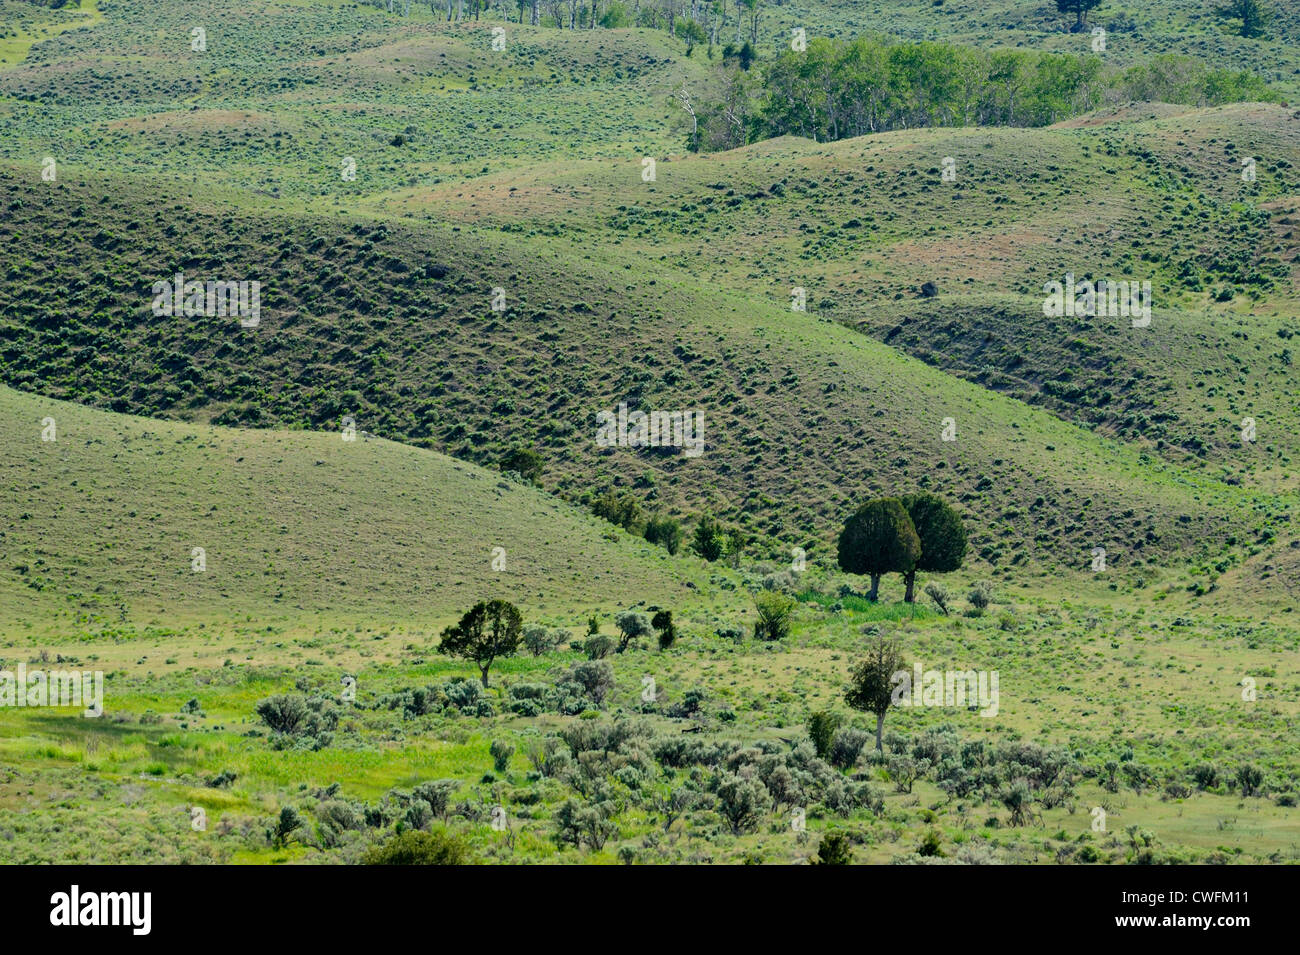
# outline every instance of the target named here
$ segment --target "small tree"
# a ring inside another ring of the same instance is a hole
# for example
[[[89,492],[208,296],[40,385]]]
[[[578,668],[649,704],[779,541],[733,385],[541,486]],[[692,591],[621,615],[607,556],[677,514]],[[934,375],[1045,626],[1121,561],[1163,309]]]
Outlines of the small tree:
[[[522,616],[515,606],[501,599],[477,603],[456,626],[444,629],[438,648],[439,653],[457,656],[474,662],[480,670],[482,686],[487,689],[489,669],[496,658],[514,655],[521,641]]]
[[[793,597],[775,591],[762,591],[754,598],[759,618],[754,624],[754,635],[756,639],[779,640],[789,635],[791,630],[791,619],[796,603]]]
[[[731,528],[725,532],[725,541],[724,552],[726,556],[731,558],[733,568],[739,568],[741,558],[745,550],[756,539],[753,535],[739,528]]]
[[[501,472],[516,472],[525,480],[534,484],[539,483],[543,466],[543,459],[539,453],[529,448],[523,447],[517,447],[509,450],[502,456],[499,465]]]
[[[978,581],[973,586],[968,596],[968,600],[976,615],[982,615],[992,601],[993,594],[991,585],[984,581]]]
[[[949,615],[948,605],[949,595],[946,589],[941,585],[935,582],[931,582],[926,585],[924,593],[929,596],[944,615]]]
[[[834,736],[842,721],[840,716],[829,711],[822,710],[811,713],[808,719],[807,730],[819,758],[826,759],[829,754]]]
[[[666,650],[675,642],[677,634],[675,626],[672,620],[672,613],[668,610],[659,610],[653,618],[651,624],[658,633],[658,642],[660,650]]]
[[[1249,38],[1261,35],[1271,18],[1270,14],[1263,8],[1258,0],[1231,0],[1224,6],[1219,8],[1216,13],[1220,19],[1235,19],[1241,21],[1237,31],[1240,36]]]
[[[904,506],[897,498],[873,500],[864,505],[846,521],[838,542],[838,557],[840,568],[849,573],[870,575],[871,581],[870,600],[877,601],[880,578],[887,572],[905,573],[913,569],[921,553],[920,541]]]
[[[522,638],[524,647],[535,657],[544,655],[568,640],[570,636],[569,632],[561,628],[549,628],[538,625],[532,625],[524,629]]]
[[[906,602],[913,603],[916,574],[919,569],[928,572],[950,572],[960,568],[967,548],[967,536],[961,520],[956,511],[938,496],[928,493],[904,496],[901,500],[911,520],[920,544],[921,553],[913,567],[904,573]]]
[[[493,759],[495,771],[500,774],[507,773],[509,761],[515,750],[514,745],[497,740],[493,740],[490,745],[489,752]]]
[[[615,685],[613,667],[608,661],[594,660],[575,664],[570,668],[569,679],[582,686],[585,693],[599,706],[603,705],[604,701]]]
[[[641,536],[644,532],[645,524],[639,502],[630,492],[623,492],[616,495],[612,490],[608,490],[592,504],[593,513],[609,522],[622,527],[630,533]]]
[[[814,865],[852,865],[852,851],[850,841],[844,833],[832,830],[824,835],[819,846],[817,857],[810,862]]]
[[[728,544],[726,536],[720,524],[707,514],[701,516],[697,522],[693,534],[692,547],[697,555],[711,562],[715,561],[722,557],[726,551]]]
[[[845,698],[847,703],[855,709],[874,714],[877,718],[876,735],[876,751],[883,752],[882,734],[886,714],[893,701],[894,682],[891,677],[902,668],[901,650],[897,642],[888,640],[881,634],[874,645],[869,648],[867,657],[853,669],[849,686]]]
[[[1263,783],[1263,773],[1256,767],[1250,764],[1244,764],[1237,770],[1236,779],[1240,787],[1242,796],[1247,797],[1258,795]]]
[[[295,831],[303,826],[303,818],[293,806],[284,806],[273,826],[268,829],[268,836],[273,848],[280,849],[284,848]]]
[[[633,642],[651,633],[651,623],[648,615],[640,611],[628,610],[616,614],[615,622],[622,635],[617,649],[620,653],[625,651]]]
[[[644,536],[648,542],[662,546],[672,555],[677,555],[682,541],[682,532],[679,522],[670,518],[655,515],[647,522]]]
[[[1076,24],[1072,32],[1082,32],[1087,13],[1101,4],[1101,0],[1056,0],[1056,5],[1059,12],[1065,14],[1076,14]]]

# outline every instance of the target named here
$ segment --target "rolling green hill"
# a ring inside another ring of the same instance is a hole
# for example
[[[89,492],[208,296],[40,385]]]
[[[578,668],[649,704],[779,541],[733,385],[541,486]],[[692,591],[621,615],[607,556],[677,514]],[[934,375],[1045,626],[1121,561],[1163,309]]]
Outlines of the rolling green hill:
[[[78,183],[33,190],[10,172],[5,181],[24,194],[1,229],[12,258],[0,312],[0,370],[18,387],[126,412],[247,425],[331,428],[346,414],[373,433],[489,463],[518,443],[544,452],[546,488],[579,498],[610,483],[632,487],[647,505],[690,516],[710,509],[762,535],[769,553],[829,542],[856,500],[891,489],[925,486],[958,500],[974,525],[975,553],[994,566],[1087,568],[1092,547],[1105,545],[1125,571],[1178,556],[1231,556],[1251,542],[1272,540],[1291,503],[1199,478],[937,370],[826,319],[785,311],[774,303],[712,289],[648,259],[634,275],[627,252],[609,244],[578,255],[567,238],[464,231],[438,222],[394,223],[252,216],[238,211],[196,213],[123,183],[107,189]],[[235,319],[158,318],[149,313],[152,283],[179,270],[196,277],[258,277],[265,288],[260,326],[244,330]],[[623,401],[646,410],[700,409],[706,418],[705,453],[696,459],[658,449],[599,448],[595,415]],[[492,288],[506,288],[508,311],[491,311]],[[941,440],[945,418],[953,418],[959,440]],[[87,281],[82,262],[97,262]]]
[[[564,237],[585,254],[597,235],[610,235],[635,268],[649,243],[667,265],[775,304],[788,303],[791,287],[805,287],[810,314],[834,318],[942,369],[1123,438],[1178,463],[1260,487],[1296,488],[1297,435],[1285,423],[1297,414],[1293,336],[1300,331],[1300,233],[1296,229],[1300,184],[1300,125],[1288,107],[1243,104],[1206,110],[1142,106],[1041,130],[995,129],[902,131],[820,145],[793,139],[772,140],[723,154],[683,158],[666,165],[656,184],[642,184],[621,165],[552,166],[485,177],[475,183],[409,190],[367,202],[371,209],[415,217],[447,209],[477,225]],[[1151,281],[1154,318],[1149,328],[1133,329],[1126,318],[1044,318],[1042,285],[1067,275]],[[1249,415],[1267,436],[1243,449],[1240,421]],[[956,183],[941,180],[943,157],[955,159]],[[1256,180],[1242,182],[1242,158],[1255,158]],[[927,281],[938,291],[932,299],[920,294]]]
[[[509,595],[535,619],[575,619],[581,609],[718,597],[717,576],[696,558],[675,558],[504,476],[427,451],[359,435],[350,443],[333,433],[233,429],[144,420],[0,389],[0,476],[7,501],[0,533],[0,598],[7,630],[29,636],[184,626],[205,622],[304,627],[344,621],[399,621],[410,627],[450,621],[478,600]],[[496,547],[505,548],[504,570],[492,569]],[[204,549],[204,571],[194,571],[194,547]],[[54,420],[54,441],[42,441],[48,418]]]

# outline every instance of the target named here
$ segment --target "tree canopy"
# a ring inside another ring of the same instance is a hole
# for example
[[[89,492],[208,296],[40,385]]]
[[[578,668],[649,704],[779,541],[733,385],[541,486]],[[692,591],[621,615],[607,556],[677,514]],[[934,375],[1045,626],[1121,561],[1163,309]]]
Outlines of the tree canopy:
[[[482,687],[488,687],[488,671],[496,658],[513,655],[519,647],[522,634],[522,615],[513,604],[501,599],[478,603],[465,614],[457,625],[444,629],[438,648],[439,653],[456,656],[472,661],[480,668]]]
[[[838,542],[838,559],[840,567],[848,573],[870,575],[872,583],[869,599],[877,600],[880,577],[892,572],[906,573],[914,568],[921,553],[921,544],[910,518],[901,501],[896,498],[884,498],[867,502],[846,521]]]

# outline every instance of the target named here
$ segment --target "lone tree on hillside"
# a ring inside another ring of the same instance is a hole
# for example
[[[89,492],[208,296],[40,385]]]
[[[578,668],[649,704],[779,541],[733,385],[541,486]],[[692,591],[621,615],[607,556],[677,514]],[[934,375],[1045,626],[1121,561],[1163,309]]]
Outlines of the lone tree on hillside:
[[[875,714],[877,720],[876,733],[876,751],[883,752],[882,736],[885,716],[893,701],[894,684],[891,677],[902,668],[901,650],[897,642],[888,640],[881,634],[874,645],[869,648],[867,657],[856,666],[851,673],[850,684],[845,696],[846,702],[855,709]]]
[[[1241,25],[1237,30],[1238,34],[1243,37],[1249,38],[1261,35],[1269,21],[1270,17],[1261,5],[1258,0],[1231,0],[1226,5],[1216,10],[1217,16],[1222,19],[1237,19],[1241,21]]]
[[[1065,14],[1072,13],[1076,14],[1076,24],[1071,32],[1082,32],[1087,13],[1101,4],[1101,0],[1056,0],[1056,5],[1059,12]]]
[[[499,465],[501,472],[516,472],[525,480],[533,484],[539,484],[544,464],[541,455],[529,448],[520,446],[509,449],[501,458]]]
[[[960,568],[967,548],[967,536],[961,520],[955,510],[939,497],[929,493],[920,493],[902,497],[901,502],[907,511],[920,542],[921,552],[916,564],[904,574],[906,587],[905,602],[914,603],[914,587],[917,571],[938,572],[949,572]]]
[[[870,601],[877,601],[880,577],[889,572],[907,573],[913,569],[921,553],[920,541],[903,504],[895,497],[871,501],[864,505],[847,520],[838,541],[838,563],[845,572],[870,575],[871,579]]]
[[[521,643],[522,617],[516,606],[504,600],[493,600],[486,602],[480,602],[464,615],[458,625],[444,629],[438,648],[439,653],[457,656],[474,662],[480,669],[482,686],[487,689],[489,669],[496,658],[514,655]]]
[[[646,613],[634,610],[620,612],[615,615],[615,623],[621,634],[617,652],[622,653],[634,642],[645,636],[649,635],[652,631],[651,619]]]
[[[695,553],[706,560],[712,562],[717,560],[724,555],[728,547],[728,542],[726,534],[720,524],[709,515],[705,514],[700,517],[695,527],[692,544]]]
[[[791,620],[796,604],[795,598],[775,591],[762,591],[754,599],[759,618],[754,625],[754,639],[777,640],[782,639],[791,633]]]

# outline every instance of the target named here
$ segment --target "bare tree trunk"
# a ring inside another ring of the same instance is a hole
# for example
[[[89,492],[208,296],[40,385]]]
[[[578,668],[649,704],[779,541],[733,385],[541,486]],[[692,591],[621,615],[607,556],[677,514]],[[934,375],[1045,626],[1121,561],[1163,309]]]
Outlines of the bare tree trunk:
[[[876,735],[876,748],[877,752],[883,752],[882,736],[885,717],[884,711],[876,714],[877,718]]]

